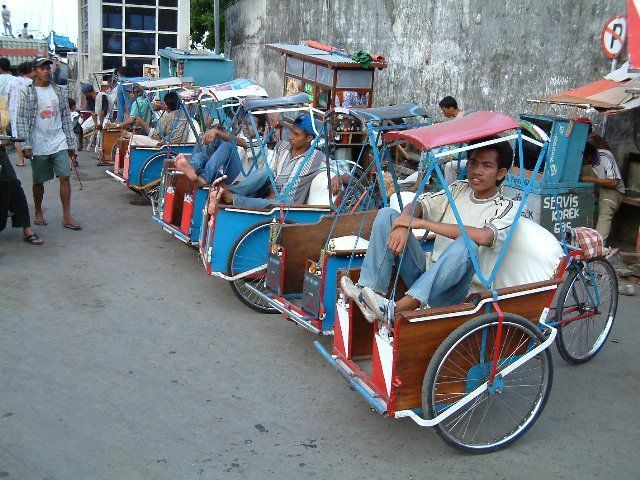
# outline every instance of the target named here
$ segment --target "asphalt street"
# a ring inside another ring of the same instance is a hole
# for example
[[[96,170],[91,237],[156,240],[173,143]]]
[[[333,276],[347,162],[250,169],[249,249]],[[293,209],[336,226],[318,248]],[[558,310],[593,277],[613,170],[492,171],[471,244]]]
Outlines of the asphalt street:
[[[73,178],[73,213],[85,228],[77,233],[63,228],[56,181],[46,184],[45,203],[48,226],[36,228],[46,243],[41,248],[23,243],[20,230],[7,229],[0,234],[0,478],[24,480],[282,478],[399,479],[411,478],[636,479],[640,468],[640,381],[639,297],[621,297],[617,320],[607,345],[593,361],[579,367],[568,366],[554,350],[555,375],[551,396],[540,419],[526,435],[508,449],[484,456],[463,455],[445,445],[434,430],[420,428],[408,419],[391,420],[374,413],[313,348],[314,336],[277,315],[257,315],[238,301],[226,282],[206,276],[194,250],[166,234],[151,218],[151,211],[137,195],[107,176],[88,154],[80,155],[83,192]],[[31,172],[26,167],[18,171],[30,198]]]

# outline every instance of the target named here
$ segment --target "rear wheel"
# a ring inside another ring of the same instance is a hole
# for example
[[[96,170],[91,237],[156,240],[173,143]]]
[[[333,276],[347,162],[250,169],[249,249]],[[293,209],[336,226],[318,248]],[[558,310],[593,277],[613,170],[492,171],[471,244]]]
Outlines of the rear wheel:
[[[176,156],[170,153],[160,152],[149,157],[141,167],[138,180],[138,185],[142,187],[143,186],[150,185],[146,188],[141,188],[139,191],[143,196],[155,204],[158,200],[160,188],[162,173],[162,169],[166,161],[174,158]],[[152,171],[159,163],[160,167],[160,175],[157,174]],[[149,185],[149,184],[155,181],[155,184]]]
[[[111,153],[111,163],[115,164],[120,152],[119,145],[120,141],[116,141],[113,145]],[[119,172],[115,172],[113,173],[117,173]]]
[[[231,250],[229,257],[227,270],[231,276],[246,272],[268,262],[269,250],[269,237],[271,221],[266,221],[249,227],[236,241]],[[230,281],[232,290],[244,304],[261,313],[276,313],[277,311],[255,293],[247,287],[250,286],[263,292],[265,287],[266,266],[264,269],[234,281]]]
[[[505,447],[520,437],[533,425],[544,408],[552,385],[553,369],[551,354],[547,348],[504,377],[500,375],[503,370],[525,354],[544,342],[544,337],[536,326],[528,320],[513,314],[505,314],[502,326],[502,337],[496,377],[489,389],[436,425],[438,433],[448,445],[468,453],[487,453]],[[491,370],[495,340],[499,322],[497,314],[487,314],[465,323],[449,335],[436,351],[425,374],[422,393],[423,409],[429,418],[434,418],[453,406],[471,392],[489,380]]]
[[[558,303],[556,307],[555,320],[558,325],[558,337],[556,344],[559,352],[563,359],[569,363],[575,365],[585,363],[596,355],[603,347],[612,329],[617,309],[618,295],[618,286],[615,271],[611,264],[605,259],[595,259],[585,262],[583,267],[572,268],[564,282],[558,296]]]

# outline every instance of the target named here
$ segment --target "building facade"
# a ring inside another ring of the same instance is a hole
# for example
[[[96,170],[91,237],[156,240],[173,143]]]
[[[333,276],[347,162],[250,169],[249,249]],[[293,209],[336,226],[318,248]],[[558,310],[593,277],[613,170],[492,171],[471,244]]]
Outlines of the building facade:
[[[127,67],[127,73],[131,76],[142,75],[143,64],[158,64],[157,50],[168,47],[189,49],[190,35],[190,0],[78,0],[79,12],[78,73],[79,79],[88,79],[92,72],[123,66]]]

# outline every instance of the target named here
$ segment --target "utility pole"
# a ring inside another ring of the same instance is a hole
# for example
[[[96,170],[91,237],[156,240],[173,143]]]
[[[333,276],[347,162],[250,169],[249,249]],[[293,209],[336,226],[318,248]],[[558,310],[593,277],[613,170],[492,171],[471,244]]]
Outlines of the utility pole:
[[[214,0],[214,53],[219,55],[220,51],[220,23],[219,4],[219,0]]]

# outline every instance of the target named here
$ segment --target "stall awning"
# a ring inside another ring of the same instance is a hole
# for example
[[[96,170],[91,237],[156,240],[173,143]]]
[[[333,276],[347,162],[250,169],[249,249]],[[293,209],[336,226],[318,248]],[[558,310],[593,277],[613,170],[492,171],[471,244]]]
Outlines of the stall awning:
[[[519,128],[518,122],[509,116],[488,111],[477,111],[461,118],[418,128],[386,133],[384,137],[384,141],[403,140],[408,141],[418,148],[428,150],[443,146],[469,142]]]
[[[573,106],[580,108],[593,109],[605,114],[616,114],[640,106],[640,72],[636,73],[630,71],[628,61],[622,67],[612,72],[603,78],[573,90],[563,92],[544,98],[531,101],[537,103],[543,103]]]

